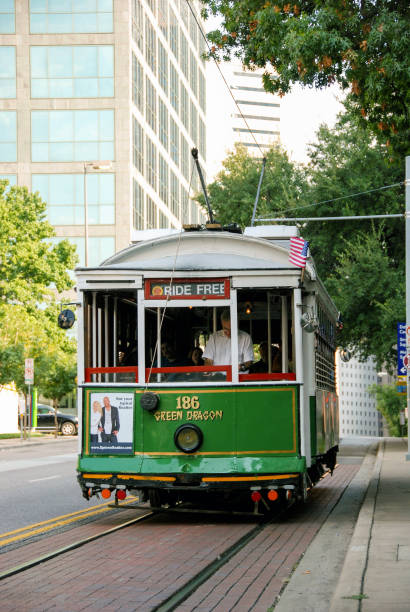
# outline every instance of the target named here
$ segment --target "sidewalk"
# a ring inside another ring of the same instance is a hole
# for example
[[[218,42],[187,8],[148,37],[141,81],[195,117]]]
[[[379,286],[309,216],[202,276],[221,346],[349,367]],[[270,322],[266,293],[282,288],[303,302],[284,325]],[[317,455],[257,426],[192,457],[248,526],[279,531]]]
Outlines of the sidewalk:
[[[76,440],[79,438],[76,436],[65,436],[59,435],[56,439],[52,433],[48,434],[45,434],[40,437],[30,437],[25,440],[20,438],[14,438],[4,439],[0,438],[0,450],[17,449],[17,448],[21,449],[33,446],[38,446],[43,444],[60,443],[64,441],[72,440]]]
[[[275,612],[380,612],[410,612],[410,461],[406,461],[407,439],[387,438],[379,443],[377,455],[371,452],[367,454],[358,473],[299,564],[276,607]]]

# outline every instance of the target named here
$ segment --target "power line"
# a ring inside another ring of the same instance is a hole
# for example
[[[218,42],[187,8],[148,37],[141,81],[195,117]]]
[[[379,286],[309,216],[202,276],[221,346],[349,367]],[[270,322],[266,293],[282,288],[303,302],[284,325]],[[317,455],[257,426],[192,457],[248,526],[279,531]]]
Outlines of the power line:
[[[316,206],[323,204],[337,201],[371,193],[403,185],[405,184],[405,181],[401,181],[401,182],[377,188],[365,191],[339,197],[306,205],[289,208],[283,210],[277,211],[277,214],[281,214],[290,211],[295,211]],[[257,221],[261,221],[263,219],[257,219]]]
[[[187,4],[196,23],[201,34],[204,39],[207,46],[209,52],[216,65],[219,72],[228,90],[228,91],[234,102],[245,124],[249,130],[256,145],[260,151],[262,157],[264,157],[264,153],[256,139],[254,134],[246,120],[225,78],[216,59],[213,57],[211,49],[208,40],[199,23],[196,15],[189,1],[190,0],[186,0]]]

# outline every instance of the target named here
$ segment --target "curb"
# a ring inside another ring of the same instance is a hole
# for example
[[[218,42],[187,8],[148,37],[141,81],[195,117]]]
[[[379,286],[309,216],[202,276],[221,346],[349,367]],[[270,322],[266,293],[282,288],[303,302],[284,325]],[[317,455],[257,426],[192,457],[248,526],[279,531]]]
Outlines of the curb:
[[[363,579],[367,566],[369,549],[377,492],[385,447],[385,442],[379,444],[378,453],[369,485],[367,490],[365,499],[361,508],[354,532],[351,538],[341,574],[334,593],[329,612],[356,612],[360,610],[361,606],[360,594],[362,593]]]
[[[21,449],[36,446],[62,442],[63,441],[65,442],[69,440],[78,439],[78,436],[61,436],[56,439],[56,438],[34,440],[30,440],[12,439],[13,441],[9,444],[4,440],[0,440],[0,451],[12,449]]]
[[[277,612],[313,612],[330,612],[330,604],[335,598],[335,589],[338,590],[338,582],[342,572],[346,566],[345,560],[352,543],[352,538],[355,531],[356,523],[373,474],[376,461],[376,456],[380,443],[374,443],[369,448],[357,473],[348,486],[302,558],[274,609]],[[338,596],[342,606],[331,608],[331,612],[356,612],[358,601],[353,601],[355,608],[348,607],[349,600],[342,599]],[[367,555],[367,545],[364,553]]]

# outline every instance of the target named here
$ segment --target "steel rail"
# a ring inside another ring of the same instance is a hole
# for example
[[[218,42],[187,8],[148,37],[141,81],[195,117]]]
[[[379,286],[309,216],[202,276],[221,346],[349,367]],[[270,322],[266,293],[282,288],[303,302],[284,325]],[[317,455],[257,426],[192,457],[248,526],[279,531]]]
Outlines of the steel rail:
[[[77,541],[69,545],[46,554],[42,556],[31,560],[0,573],[0,581],[7,578],[24,571],[30,568],[45,562],[72,550],[79,548],[91,542],[111,534],[119,530],[141,521],[146,520],[154,516],[155,512],[148,512],[147,514],[125,522],[125,523],[116,526],[98,534]]]

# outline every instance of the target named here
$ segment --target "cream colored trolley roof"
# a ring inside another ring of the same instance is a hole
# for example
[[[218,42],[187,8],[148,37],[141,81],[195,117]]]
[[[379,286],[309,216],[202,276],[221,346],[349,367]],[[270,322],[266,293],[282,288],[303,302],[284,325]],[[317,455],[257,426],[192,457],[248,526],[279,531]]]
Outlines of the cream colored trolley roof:
[[[300,269],[289,262],[289,238],[270,239],[226,232],[205,231],[193,232],[181,231],[153,239],[143,240],[119,252],[102,262],[95,270],[128,270],[139,271],[145,275],[149,272],[196,272],[215,271],[242,273],[261,271],[266,273],[270,270],[283,271],[288,275],[300,277]],[[314,267],[309,263],[306,271],[310,277],[315,277]],[[85,268],[78,268],[76,272],[85,271]],[[297,229],[293,228],[293,235],[297,235]]]

